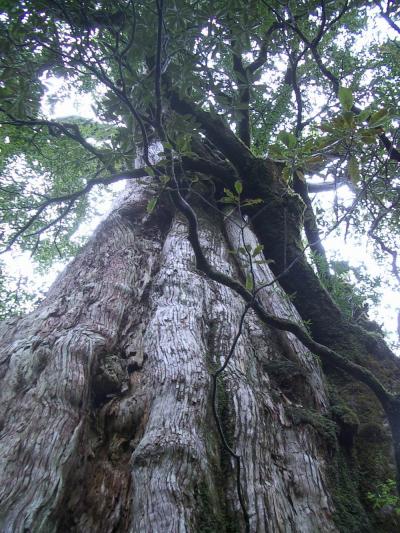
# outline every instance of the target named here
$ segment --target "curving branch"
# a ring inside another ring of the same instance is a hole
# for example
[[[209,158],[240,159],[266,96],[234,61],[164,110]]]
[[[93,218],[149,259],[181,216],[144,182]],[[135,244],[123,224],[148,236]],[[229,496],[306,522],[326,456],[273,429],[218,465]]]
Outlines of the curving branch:
[[[281,24],[274,22],[266,32],[262,40],[260,48],[258,55],[255,60],[246,67],[246,71],[250,74],[253,74],[267,62],[268,56],[269,51],[270,39],[275,31],[280,28],[281,28]]]
[[[385,21],[390,25],[393,30],[400,34],[400,27],[397,23],[392,20],[390,16],[389,1],[388,2],[386,12],[383,8],[382,4],[380,0],[373,0],[373,2],[380,10],[380,14]]]
[[[370,387],[384,406],[391,402],[392,396],[372,373],[367,369],[350,361],[335,351],[313,340],[307,332],[298,324],[292,321],[269,314],[254,296],[240,281],[236,280],[225,274],[214,269],[206,258],[199,240],[197,217],[189,203],[180,195],[179,188],[175,187],[173,198],[176,206],[185,217],[188,223],[188,237],[194,252],[196,260],[196,267],[211,279],[228,287],[242,297],[245,302],[251,306],[263,323],[274,328],[292,333],[308,348],[326,363],[347,372]]]
[[[84,187],[71,193],[54,197],[45,197],[42,203],[37,207],[35,212],[22,227],[17,230],[2,250],[0,250],[0,254],[4,253],[10,250],[20,237],[25,236],[29,236],[41,233],[57,224],[72,208],[76,201],[80,198],[88,194],[95,186],[104,185],[110,185],[125,179],[129,180],[143,178],[149,175],[149,166],[158,175],[163,175],[168,171],[165,162],[161,162],[156,165],[150,164],[146,167],[111,174],[105,177],[96,177],[89,179]],[[212,176],[216,179],[226,183],[234,179],[235,175],[230,165],[221,163],[219,164],[204,158],[196,157],[192,158],[185,156],[180,160],[174,161],[174,167],[177,171],[183,168],[185,171],[201,173],[209,177]],[[67,204],[67,207],[62,210],[62,214],[58,216],[44,226],[39,230],[27,235],[27,233],[33,225],[48,208],[61,204]]]
[[[370,370],[349,360],[334,350],[313,340],[311,336],[297,323],[268,313],[254,294],[250,291],[239,281],[225,274],[214,269],[208,261],[203,251],[199,238],[197,217],[191,206],[182,196],[179,189],[179,185],[175,178],[172,196],[175,205],[188,221],[188,238],[195,255],[197,269],[204,273],[210,279],[226,286],[243,298],[244,302],[252,308],[260,320],[266,325],[282,331],[287,331],[294,335],[313,353],[320,357],[325,364],[345,372],[357,380],[365,384],[375,395],[379,401],[387,417],[392,431],[392,435],[395,452],[398,490],[400,491],[400,400],[399,396],[390,393]]]
[[[256,159],[247,146],[238,138],[221,117],[204,110],[187,98],[182,97],[175,91],[171,88],[167,88],[170,104],[173,110],[182,115],[187,114],[192,115],[198,122],[209,138],[213,143],[237,169],[245,174],[252,162]]]
[[[95,185],[109,185],[117,182],[123,179],[130,178],[138,178],[148,176],[148,172],[144,169],[137,169],[125,174],[114,174],[108,177],[98,178],[94,178],[88,181],[85,187],[75,192],[47,199],[38,206],[35,212],[22,227],[19,228],[10,239],[5,247],[0,252],[0,254],[4,253],[10,250],[20,237],[24,236],[26,233],[45,211],[50,207],[59,204],[68,203],[68,213],[76,201],[83,196],[89,193]],[[61,218],[57,217],[40,230],[42,232],[56,224]],[[36,232],[30,235],[38,233]]]
[[[310,51],[317,65],[321,72],[331,83],[336,96],[338,96],[340,87],[340,79],[331,72],[325,65],[318,50],[319,39],[317,39],[320,31],[314,39],[310,41],[299,27],[296,21],[292,22],[285,21],[279,13],[275,10],[276,15],[281,21],[286,23],[300,38]],[[382,131],[378,136],[382,145],[383,145],[387,152],[389,159],[400,162],[400,150],[396,148],[393,142],[388,138],[386,134]],[[344,14],[347,9],[347,2],[346,5],[346,9],[342,9],[340,14],[327,26],[330,27],[339,20],[340,17]],[[355,114],[360,114],[362,110],[359,106],[353,105],[352,110]]]
[[[344,181],[325,181],[327,182],[319,183],[311,183],[307,182],[307,186],[308,190],[309,193],[318,194],[318,193],[330,191],[335,190],[340,187],[346,184],[346,182]]]

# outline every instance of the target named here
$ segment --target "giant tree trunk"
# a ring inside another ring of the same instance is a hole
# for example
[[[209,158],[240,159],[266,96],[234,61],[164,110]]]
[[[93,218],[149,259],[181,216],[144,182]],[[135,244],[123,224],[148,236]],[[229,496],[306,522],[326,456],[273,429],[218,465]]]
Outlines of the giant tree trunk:
[[[80,254],[54,284],[47,297],[31,315],[2,324],[0,342],[1,413],[0,422],[0,530],[6,532],[182,532],[245,531],[245,525],[236,487],[235,463],[221,444],[211,410],[211,375],[225,359],[238,328],[244,305],[237,295],[196,273],[184,222],[163,208],[150,216],[145,212],[150,186],[136,183]],[[328,419],[324,433],[322,424],[310,424],[310,412],[323,421],[329,405],[318,361],[291,335],[268,330],[249,311],[233,357],[217,386],[217,407],[228,443],[241,458],[241,485],[252,532],[334,532],[333,507],[326,466],[332,452]],[[230,251],[238,246],[237,225],[230,223],[223,232],[221,219],[199,212],[202,242],[209,258],[217,268],[239,277],[240,263]],[[275,284],[263,293],[264,304],[276,314],[298,318],[293,307]],[[267,265],[257,265],[259,279],[272,279]],[[255,239],[248,229],[246,239]]]

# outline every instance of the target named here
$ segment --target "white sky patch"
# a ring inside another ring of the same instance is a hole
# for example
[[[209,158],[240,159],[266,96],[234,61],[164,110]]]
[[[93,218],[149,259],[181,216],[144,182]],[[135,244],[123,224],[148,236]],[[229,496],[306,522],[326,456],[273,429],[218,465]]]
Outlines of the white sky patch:
[[[93,109],[93,95],[80,93],[76,90],[66,87],[65,80],[61,78],[52,77],[44,80],[47,91],[42,100],[42,111],[51,119],[57,121],[73,116],[79,116],[80,118],[97,120],[97,117]],[[11,289],[16,290],[19,280],[23,280],[25,285],[31,288],[32,292],[45,293],[68,263],[64,260],[55,261],[46,273],[41,272],[30,252],[21,250],[16,246],[10,251],[1,255],[0,259],[4,262],[5,274],[12,276]],[[92,213],[90,220],[81,224],[71,238],[72,242],[79,243],[85,241],[92,235],[99,224],[109,213],[116,195],[124,189],[126,181],[122,180],[109,186],[110,192],[94,190],[89,194],[89,201]],[[18,181],[18,174],[27,175],[23,173],[14,173]],[[29,305],[27,309],[32,310],[33,305]]]
[[[49,77],[42,80],[46,88],[46,93],[42,99],[42,108],[43,112],[54,120],[58,120],[70,116],[78,116],[81,118],[96,120],[97,117],[93,109],[93,95],[88,93],[81,93],[65,82],[65,78]]]
[[[364,235],[354,235],[351,230],[345,236],[345,230],[342,224],[338,229],[331,233],[321,230],[321,236],[323,245],[328,255],[328,259],[338,259],[348,262],[350,267],[356,268],[363,265],[371,277],[380,277],[382,281],[381,287],[377,290],[381,295],[381,300],[379,306],[370,306],[369,317],[382,326],[392,347],[400,353],[399,342],[397,331],[397,318],[400,311],[400,291],[391,272],[391,259],[386,256],[380,264],[374,256],[373,243]],[[318,200],[325,210],[332,210],[335,192],[331,191],[318,194]],[[344,185],[336,191],[341,202],[349,206],[354,201],[354,193]]]

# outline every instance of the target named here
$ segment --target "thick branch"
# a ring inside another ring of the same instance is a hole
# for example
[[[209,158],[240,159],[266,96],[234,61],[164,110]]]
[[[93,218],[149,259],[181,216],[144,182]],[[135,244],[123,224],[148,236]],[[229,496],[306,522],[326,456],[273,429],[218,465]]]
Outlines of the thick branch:
[[[270,45],[269,39],[276,30],[281,27],[281,24],[274,22],[267,31],[263,39],[261,44],[259,53],[257,57],[251,64],[246,67],[247,73],[251,74],[255,73],[258,69],[264,65],[267,60],[268,56],[269,48],[269,43]]]
[[[251,292],[244,287],[240,282],[223,273],[216,270],[211,266],[204,254],[199,239],[197,218],[192,208],[182,197],[177,187],[173,194],[174,203],[188,221],[188,237],[195,255],[197,268],[211,279],[228,287],[241,296],[246,303],[252,308],[263,323],[276,329],[292,333],[308,348],[317,355],[327,364],[343,370],[368,386],[376,395],[385,410],[391,403],[394,398],[368,369],[350,361],[335,351],[313,340],[307,332],[298,324],[289,320],[269,314]]]
[[[308,192],[306,183],[295,174],[294,177],[294,189],[301,197],[305,205],[305,209],[303,221],[305,233],[311,250],[315,255],[316,259],[315,263],[320,276],[325,278],[329,277],[329,270],[328,263],[325,251],[321,241],[316,218]]]
[[[343,182],[327,181],[328,182],[318,183],[307,183],[308,192],[311,193],[315,194],[317,193],[331,191],[336,189],[344,184]]]
[[[243,142],[239,139],[219,116],[214,116],[209,112],[205,111],[188,99],[180,97],[172,88],[169,92],[170,98],[170,103],[173,110],[180,114],[190,114],[197,120],[208,137],[223,154],[227,158],[234,164],[238,171],[245,174],[251,162],[255,159],[253,155]]]

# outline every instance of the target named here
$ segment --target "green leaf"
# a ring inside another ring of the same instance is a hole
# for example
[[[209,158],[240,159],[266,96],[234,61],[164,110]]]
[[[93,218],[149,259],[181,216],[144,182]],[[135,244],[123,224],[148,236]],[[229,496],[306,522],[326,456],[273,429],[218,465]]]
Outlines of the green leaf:
[[[290,167],[286,166],[283,170],[282,172],[282,176],[285,181],[288,182],[291,180],[292,176],[292,170]]]
[[[232,191],[226,188],[224,188],[224,191],[227,197],[232,198],[230,199],[235,199],[235,195],[232,192]]]
[[[269,147],[269,157],[274,160],[279,161],[284,161],[288,158],[287,157],[284,151],[279,145],[275,144],[274,144]]]
[[[228,197],[223,197],[218,201],[225,204],[235,204],[237,203],[235,199]]]
[[[332,125],[335,130],[339,130],[347,129],[347,124],[343,116],[342,115],[335,117],[332,121]]]
[[[316,144],[316,149],[317,149],[321,150],[330,146],[336,142],[332,137],[328,136],[326,137],[321,137],[317,139]]]
[[[368,122],[369,127],[373,127],[371,128],[378,127],[384,125],[386,120],[388,119],[389,115],[388,111],[386,109],[382,109],[372,114]]]
[[[297,138],[292,133],[283,131],[279,133],[277,137],[279,141],[280,141],[288,148],[295,148],[297,144]]]
[[[158,199],[157,197],[153,197],[148,201],[147,208],[147,213],[150,214],[152,213],[157,203]]]
[[[166,175],[161,175],[160,178],[161,183],[164,185],[166,185],[170,180],[170,176]]]
[[[236,181],[234,185],[236,191],[239,196],[243,191],[243,186],[241,182],[242,181]]]
[[[335,129],[332,125],[333,124],[327,123],[322,123],[319,127],[320,130],[328,133],[332,133],[336,130]]]
[[[321,163],[325,160],[325,157],[321,155],[314,155],[316,156],[312,156],[305,159],[304,162],[307,166],[312,166]]]
[[[263,201],[263,200],[259,198],[254,198],[256,199],[247,199],[243,202],[240,204],[243,206],[249,206],[258,205],[264,202]]]
[[[258,255],[263,251],[264,245],[260,244],[258,244],[254,249],[252,252],[252,257],[256,257]]]
[[[147,165],[144,169],[147,174],[152,177],[156,176],[155,175],[155,173],[153,169],[154,168],[152,168],[148,166]]]
[[[361,176],[360,175],[359,165],[357,160],[355,156],[351,156],[348,162],[347,169],[350,177],[352,181],[356,184],[359,182]]]
[[[338,95],[340,103],[342,107],[345,111],[350,111],[352,107],[354,102],[352,90],[343,86],[339,88],[339,90]]]
[[[0,87],[0,100],[8,99],[8,98],[13,96],[14,94],[14,90],[10,87]]]
[[[357,121],[359,122],[363,122],[368,119],[369,119],[370,115],[371,115],[371,111],[368,109],[364,109],[364,110],[360,112],[360,113],[357,117]]]
[[[344,111],[342,114],[344,120],[347,125],[351,128],[353,128],[355,124],[355,115],[350,111]]]
[[[360,132],[361,141],[367,144],[374,144],[376,141],[377,136],[378,132],[376,129],[370,128],[365,129],[362,129]]]
[[[252,275],[249,272],[246,277],[246,281],[245,286],[248,291],[252,291],[254,286],[253,281]]]

